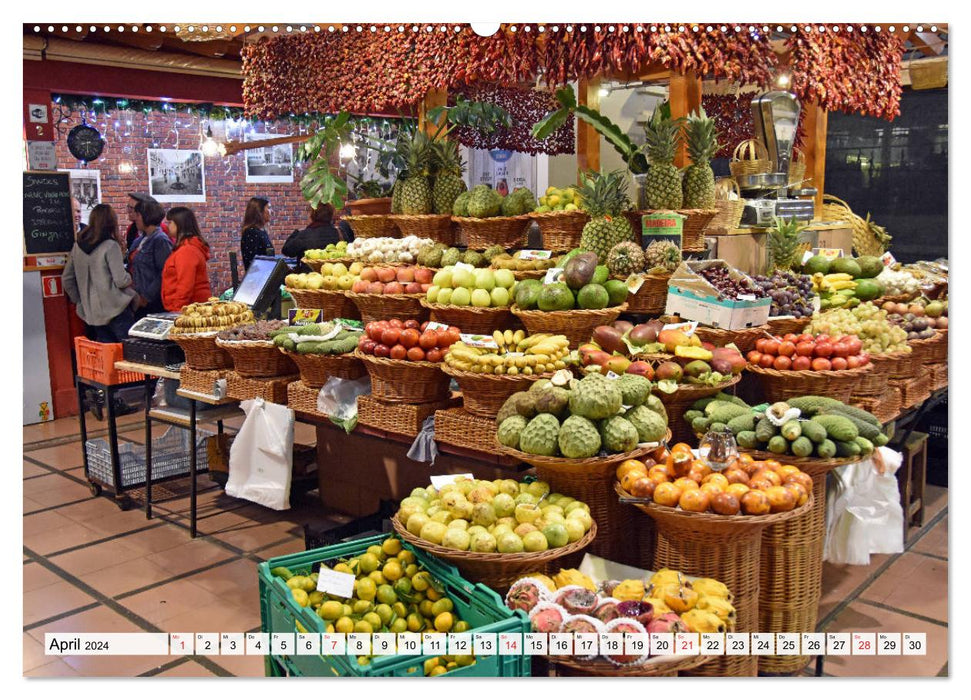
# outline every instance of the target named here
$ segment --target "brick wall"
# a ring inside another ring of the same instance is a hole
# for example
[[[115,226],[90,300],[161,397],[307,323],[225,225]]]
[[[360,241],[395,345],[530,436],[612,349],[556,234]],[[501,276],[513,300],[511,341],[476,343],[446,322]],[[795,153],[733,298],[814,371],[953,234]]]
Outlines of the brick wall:
[[[297,165],[293,183],[275,184],[251,184],[246,182],[245,152],[233,156],[205,158],[206,201],[202,203],[187,203],[196,213],[204,236],[211,244],[210,277],[214,292],[218,294],[230,286],[229,251],[236,251],[239,259],[240,228],[246,203],[251,196],[263,196],[271,201],[273,219],[267,228],[277,253],[292,230],[305,227],[307,218],[306,204],[298,188],[303,166]],[[115,207],[121,227],[128,227],[126,205],[128,192],[149,192],[147,148],[197,149],[199,144],[200,117],[154,111],[147,114],[137,111],[111,111],[106,114],[98,113],[95,120],[88,114],[88,122],[102,132],[106,142],[101,158],[89,164],[88,168],[100,171],[102,202]],[[82,164],[69,153],[66,142],[68,130],[81,123],[81,114],[72,111],[60,125],[60,136],[56,144],[59,168],[80,168]],[[230,140],[240,140],[245,123],[212,122],[215,139],[225,140],[227,129]],[[280,135],[300,132],[301,128],[286,122],[260,122],[255,125],[256,132]],[[167,208],[180,203],[162,203]]]

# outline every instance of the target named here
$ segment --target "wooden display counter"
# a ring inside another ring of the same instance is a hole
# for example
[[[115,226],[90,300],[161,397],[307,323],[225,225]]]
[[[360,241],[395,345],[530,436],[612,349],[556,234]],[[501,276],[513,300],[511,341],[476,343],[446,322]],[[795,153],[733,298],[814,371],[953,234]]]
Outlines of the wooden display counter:
[[[769,255],[766,242],[768,229],[749,227],[744,227],[731,230],[707,231],[704,236],[716,239],[717,244],[713,256],[726,261],[730,265],[750,275],[764,273],[769,264]],[[846,255],[852,255],[852,228],[844,222],[820,222],[810,223],[804,230],[804,238],[812,248],[842,248]]]

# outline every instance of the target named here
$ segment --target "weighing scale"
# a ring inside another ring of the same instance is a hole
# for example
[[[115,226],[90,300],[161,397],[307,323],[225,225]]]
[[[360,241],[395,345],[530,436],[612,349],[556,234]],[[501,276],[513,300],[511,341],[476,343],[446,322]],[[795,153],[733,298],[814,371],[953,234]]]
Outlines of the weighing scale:
[[[169,366],[185,362],[184,353],[179,345],[168,339],[168,335],[179,313],[165,312],[146,316],[135,323],[129,330],[129,338],[123,341],[123,356],[126,361],[157,366]]]

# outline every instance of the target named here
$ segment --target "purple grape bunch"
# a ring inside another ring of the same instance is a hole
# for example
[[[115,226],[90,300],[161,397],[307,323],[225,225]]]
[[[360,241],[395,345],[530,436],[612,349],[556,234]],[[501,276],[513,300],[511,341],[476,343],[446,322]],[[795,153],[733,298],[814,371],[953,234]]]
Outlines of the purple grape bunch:
[[[753,278],[757,287],[763,292],[763,296],[771,297],[770,316],[792,316],[798,318],[807,317],[813,315],[813,288],[811,276],[785,271],[776,270],[771,276],[757,275]]]

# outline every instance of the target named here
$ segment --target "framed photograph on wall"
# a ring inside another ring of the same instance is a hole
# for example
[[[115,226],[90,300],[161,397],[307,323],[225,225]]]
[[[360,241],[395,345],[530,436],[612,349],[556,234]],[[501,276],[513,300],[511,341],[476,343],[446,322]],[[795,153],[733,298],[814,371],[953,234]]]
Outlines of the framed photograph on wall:
[[[206,201],[204,158],[201,150],[147,149],[149,176],[149,194],[161,203],[200,203]]]
[[[286,143],[257,148],[252,148],[245,151],[246,183],[293,183],[293,155],[292,144]],[[287,135],[281,134],[246,133],[243,141],[253,142]]]
[[[87,225],[91,210],[97,205],[101,203],[100,170],[78,169],[66,169],[62,171],[70,174],[70,187],[73,198],[77,199],[80,204],[81,214],[81,223]]]

